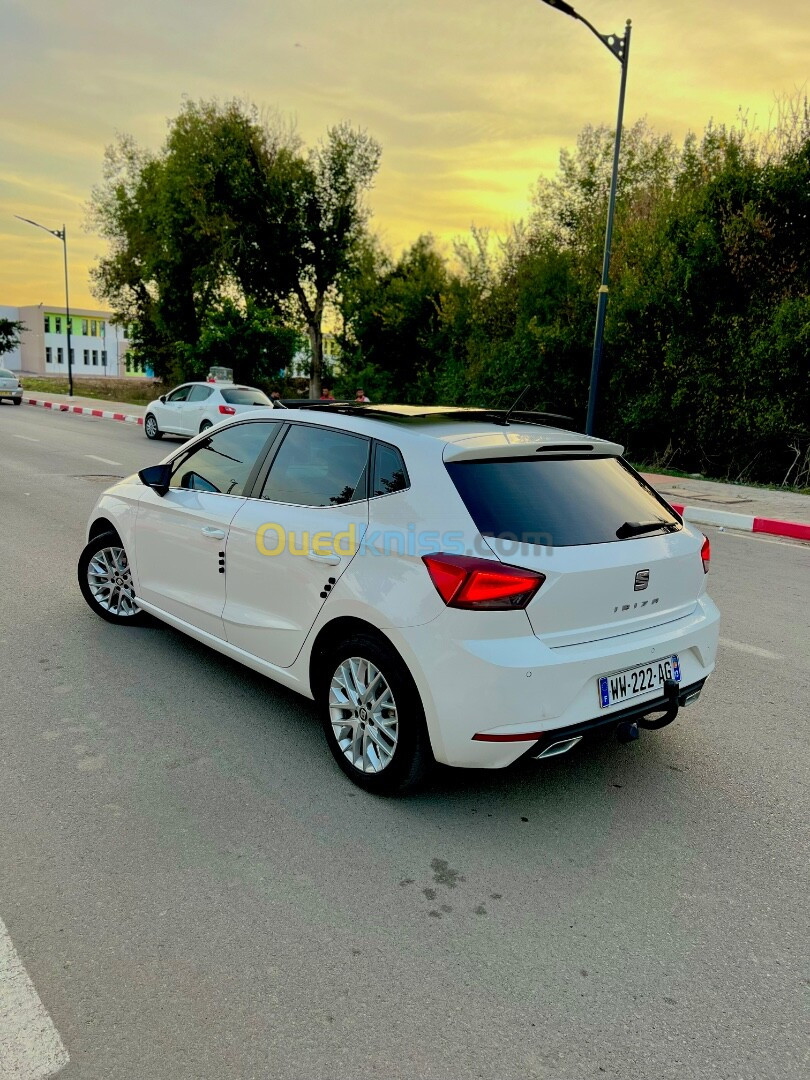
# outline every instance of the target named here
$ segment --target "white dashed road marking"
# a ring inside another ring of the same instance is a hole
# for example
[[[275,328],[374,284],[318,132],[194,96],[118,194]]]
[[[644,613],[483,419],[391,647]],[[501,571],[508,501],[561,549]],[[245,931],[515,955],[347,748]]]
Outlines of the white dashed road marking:
[[[117,461],[98,456],[93,454],[85,454],[84,456],[91,459],[107,464],[112,465],[123,467],[121,463]]]
[[[9,936],[4,923],[0,919],[0,1078],[18,1080],[42,1080],[53,1076],[68,1064],[69,1056],[51,1019],[44,1007]]]
[[[40,442],[40,440],[36,438],[26,436],[12,433],[12,437],[26,441],[35,442]]]
[[[721,645],[770,660],[780,661],[784,659],[783,655],[751,645],[720,637],[719,642]]]

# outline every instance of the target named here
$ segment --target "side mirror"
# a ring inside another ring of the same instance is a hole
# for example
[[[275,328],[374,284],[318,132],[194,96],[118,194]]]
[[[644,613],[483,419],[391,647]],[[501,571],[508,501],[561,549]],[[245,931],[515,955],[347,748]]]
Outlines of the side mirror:
[[[162,403],[165,403],[166,401],[166,395],[164,394],[159,397],[159,401]]]
[[[171,464],[167,463],[152,466],[139,471],[138,475],[140,480],[147,486],[151,488],[160,496],[165,496],[169,489],[172,472]]]

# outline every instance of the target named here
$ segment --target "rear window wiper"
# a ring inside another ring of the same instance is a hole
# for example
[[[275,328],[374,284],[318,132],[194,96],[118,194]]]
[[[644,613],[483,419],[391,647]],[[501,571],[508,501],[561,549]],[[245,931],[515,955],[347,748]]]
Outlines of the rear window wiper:
[[[675,531],[678,527],[678,522],[657,521],[637,522],[625,521],[616,531],[616,535],[618,539],[626,539],[652,532],[661,531],[670,532]]]

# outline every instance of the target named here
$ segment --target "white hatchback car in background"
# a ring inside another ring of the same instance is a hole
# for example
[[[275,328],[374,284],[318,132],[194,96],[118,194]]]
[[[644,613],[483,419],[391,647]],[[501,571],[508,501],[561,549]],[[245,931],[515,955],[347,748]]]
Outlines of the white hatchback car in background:
[[[178,387],[150,403],[144,416],[144,431],[148,439],[159,439],[164,434],[191,436],[198,434],[221,422],[227,417],[254,410],[258,407],[272,407],[272,402],[262,391],[252,387],[216,382],[190,382]]]
[[[21,405],[22,401],[23,390],[22,385],[17,374],[8,369],[0,367],[0,404],[4,401],[11,401],[15,405]]]
[[[706,592],[710,542],[676,513],[621,457],[621,446],[544,424],[539,414],[408,407],[319,406],[251,415],[223,424],[104,492],[91,516],[78,570],[81,591],[94,612],[115,623],[133,623],[150,614],[317,702],[329,746],[339,766],[360,786],[383,795],[404,791],[423,777],[434,759],[455,766],[503,768],[522,756],[553,757],[600,733],[631,741],[642,728],[662,727],[698,696],[715,663],[720,614]]]

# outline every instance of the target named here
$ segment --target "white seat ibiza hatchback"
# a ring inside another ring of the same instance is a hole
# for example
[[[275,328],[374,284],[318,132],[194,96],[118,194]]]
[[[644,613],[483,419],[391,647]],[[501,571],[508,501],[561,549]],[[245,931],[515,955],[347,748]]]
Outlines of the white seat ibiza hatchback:
[[[401,793],[423,778],[433,761],[476,768],[503,768],[523,756],[552,757],[601,734],[637,739],[640,728],[662,727],[698,696],[715,663],[719,614],[706,589],[710,542],[682,519],[621,457],[621,446],[543,423],[542,415],[434,408],[327,406],[247,415],[214,427],[164,459],[106,490],[92,513],[78,571],[81,590],[91,608],[110,622],[132,623],[151,615],[317,702],[329,746],[343,772],[374,793]]]

